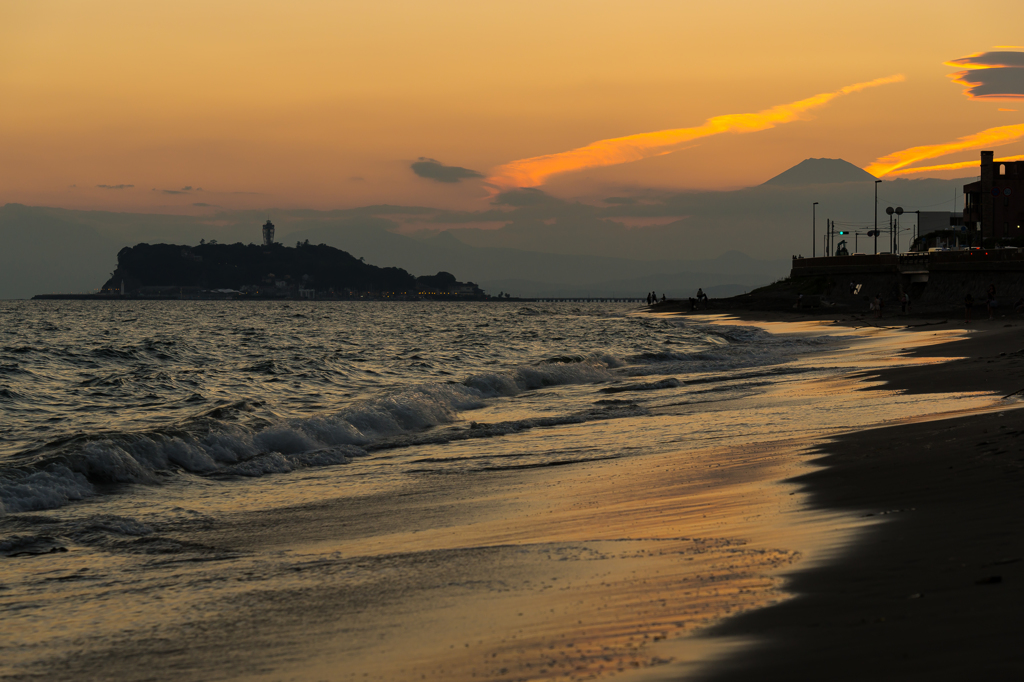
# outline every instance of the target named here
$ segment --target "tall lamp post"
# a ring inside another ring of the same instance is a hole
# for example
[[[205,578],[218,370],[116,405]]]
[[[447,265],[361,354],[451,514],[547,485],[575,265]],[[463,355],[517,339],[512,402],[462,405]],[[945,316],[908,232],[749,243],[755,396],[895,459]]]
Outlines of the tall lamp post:
[[[896,215],[894,219],[895,221],[895,230],[893,234],[893,246],[892,253],[897,254],[899,251],[900,218],[905,211],[901,207],[897,207],[895,211]]]
[[[878,200],[877,195],[877,188],[878,184],[882,182],[882,180],[875,180],[874,218],[874,251],[876,256],[878,252],[877,245],[878,234],[877,215]]]
[[[812,207],[812,257],[816,256],[816,206],[820,202],[813,202]]]
[[[889,228],[890,248],[890,252],[892,248],[893,220],[894,208],[890,206],[891,207],[887,207],[885,211],[888,216],[889,220]]]

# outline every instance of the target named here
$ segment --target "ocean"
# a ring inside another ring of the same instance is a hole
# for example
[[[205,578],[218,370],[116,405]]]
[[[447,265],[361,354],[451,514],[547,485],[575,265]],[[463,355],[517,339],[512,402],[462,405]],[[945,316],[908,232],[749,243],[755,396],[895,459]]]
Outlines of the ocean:
[[[907,345],[948,340],[949,334],[919,334],[912,342],[887,329],[852,330],[824,325],[752,325],[722,317],[653,315],[626,304],[578,303],[5,301],[0,306],[0,674],[64,679],[567,679],[613,676],[679,664],[684,655],[658,650],[729,614],[786,597],[778,570],[806,560],[807,548],[778,528],[799,526],[800,492],[778,480],[805,466],[811,446],[835,432],[993,405],[985,394],[906,395],[886,390],[865,391],[851,373],[908,362]],[[863,532],[864,520],[817,518],[839,540]]]

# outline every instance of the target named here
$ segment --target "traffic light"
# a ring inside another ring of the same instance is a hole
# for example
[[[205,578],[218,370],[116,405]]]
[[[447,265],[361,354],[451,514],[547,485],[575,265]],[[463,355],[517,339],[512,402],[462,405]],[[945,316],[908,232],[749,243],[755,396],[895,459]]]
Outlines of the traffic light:
[[[843,230],[841,230],[837,233],[840,235],[844,235],[848,234],[848,232]]]

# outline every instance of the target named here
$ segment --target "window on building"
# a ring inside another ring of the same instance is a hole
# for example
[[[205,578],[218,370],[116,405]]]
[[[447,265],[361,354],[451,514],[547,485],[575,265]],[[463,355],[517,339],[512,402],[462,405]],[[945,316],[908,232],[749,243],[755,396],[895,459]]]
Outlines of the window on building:
[[[999,173],[1001,175],[1005,175],[1006,173],[1006,165],[1004,164],[1000,164]]]

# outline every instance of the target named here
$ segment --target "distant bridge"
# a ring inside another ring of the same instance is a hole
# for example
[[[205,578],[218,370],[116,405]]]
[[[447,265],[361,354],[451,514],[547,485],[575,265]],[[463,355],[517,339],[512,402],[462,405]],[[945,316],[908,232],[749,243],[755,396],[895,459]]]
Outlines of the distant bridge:
[[[527,298],[519,298],[513,297],[506,299],[491,299],[498,302],[504,301],[515,302],[571,302],[589,303],[593,302],[614,303],[646,303],[646,298],[636,297],[549,297]]]

